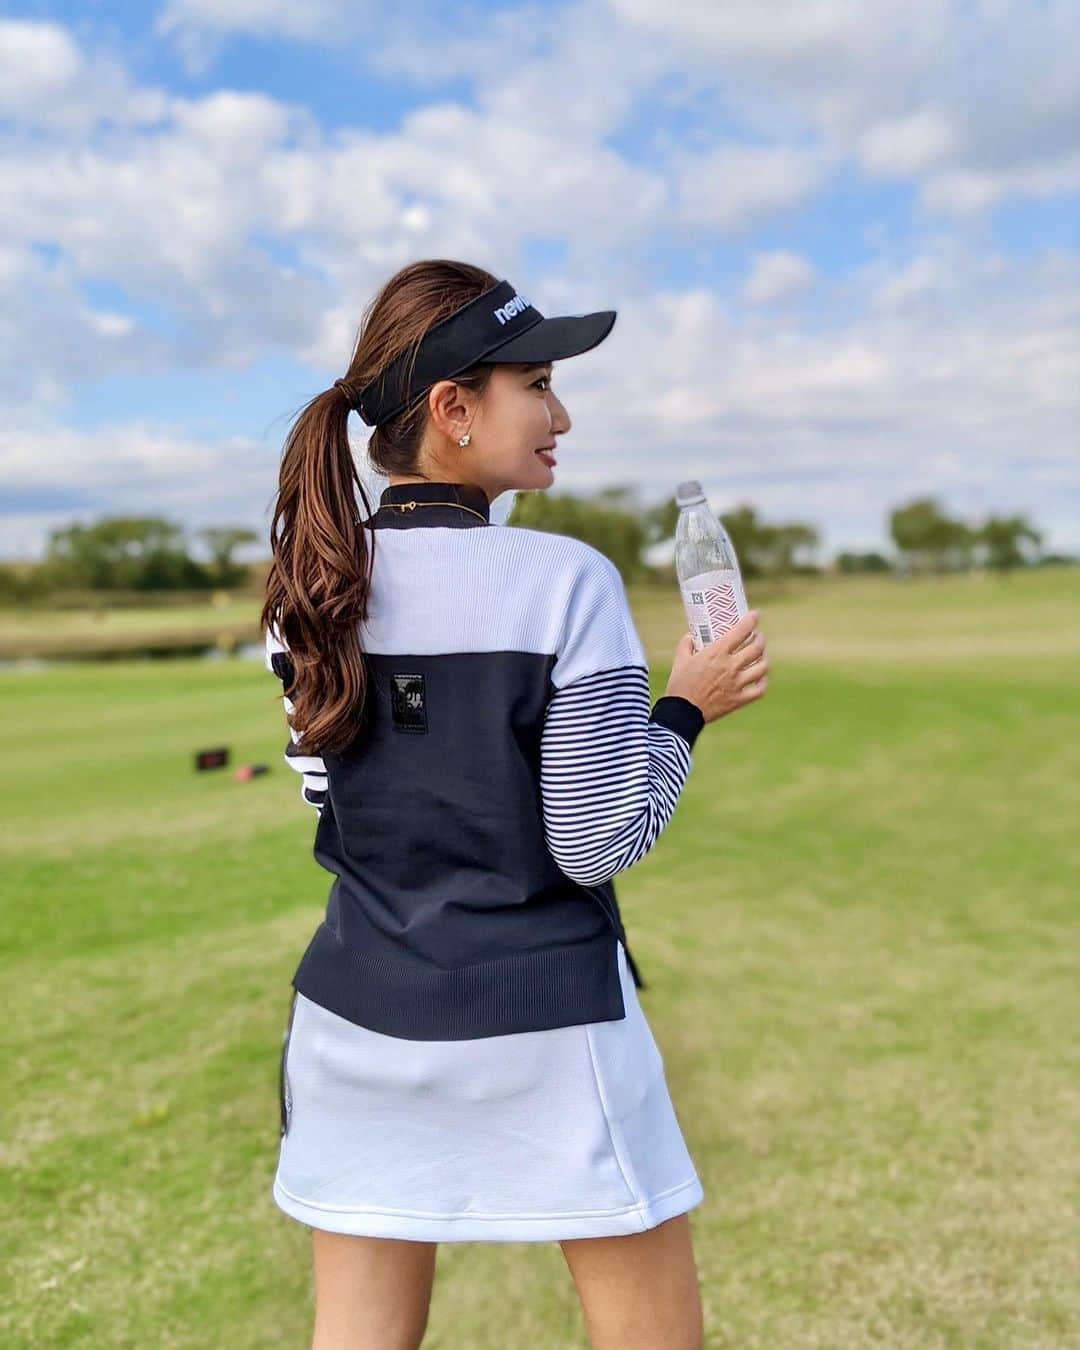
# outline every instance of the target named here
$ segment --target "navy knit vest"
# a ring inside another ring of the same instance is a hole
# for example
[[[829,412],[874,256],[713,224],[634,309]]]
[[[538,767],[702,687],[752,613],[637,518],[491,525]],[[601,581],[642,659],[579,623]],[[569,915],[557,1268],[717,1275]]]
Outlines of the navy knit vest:
[[[647,666],[618,571],[602,553],[577,539],[534,529],[491,525],[486,493],[470,484],[422,482],[388,486],[366,524],[374,553],[371,596],[359,634],[369,677],[369,697],[354,742],[338,753],[300,755],[293,726],[284,759],[302,775],[301,796],[318,812],[313,856],[333,877],[325,912],[292,978],[293,988],[342,1017],[387,1035],[449,1041],[625,1017],[615,942],[627,943],[612,878],[647,852],[671,816],[692,764],[690,750],[705,720],[697,706],[682,698],[664,695],[650,707]],[[291,714],[292,659],[273,628],[266,634],[266,664],[282,681],[285,711]]]

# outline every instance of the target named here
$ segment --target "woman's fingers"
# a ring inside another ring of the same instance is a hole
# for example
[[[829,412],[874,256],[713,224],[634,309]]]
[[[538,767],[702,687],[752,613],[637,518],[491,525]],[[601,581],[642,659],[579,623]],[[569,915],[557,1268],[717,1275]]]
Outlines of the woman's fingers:
[[[739,646],[754,630],[758,616],[758,610],[749,610],[716,640],[722,650],[728,653],[734,652]]]
[[[737,682],[739,686],[746,686],[754,683],[763,678],[767,673],[769,666],[767,658],[762,657],[743,667],[738,673]]]
[[[738,669],[743,669],[762,655],[764,651],[765,641],[763,636],[760,632],[756,632],[735,654],[739,661]]]

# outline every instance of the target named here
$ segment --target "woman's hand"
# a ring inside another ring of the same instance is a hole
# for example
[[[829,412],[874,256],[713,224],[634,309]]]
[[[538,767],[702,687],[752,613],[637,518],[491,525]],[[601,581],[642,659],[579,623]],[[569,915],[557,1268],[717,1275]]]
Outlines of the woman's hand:
[[[691,633],[685,633],[676,648],[666,694],[686,698],[701,710],[706,723],[714,721],[763,696],[767,687],[768,660],[765,654],[765,639],[755,628],[759,611],[749,610],[730,628],[698,653],[694,651]]]

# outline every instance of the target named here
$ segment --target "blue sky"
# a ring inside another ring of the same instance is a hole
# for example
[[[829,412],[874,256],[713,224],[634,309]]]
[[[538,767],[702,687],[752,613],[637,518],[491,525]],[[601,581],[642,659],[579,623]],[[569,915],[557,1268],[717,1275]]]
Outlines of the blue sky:
[[[464,257],[512,280],[546,313],[617,308],[620,320],[602,347],[556,368],[556,385],[575,419],[561,450],[555,490],[633,481],[651,499],[696,476],[719,511],[750,500],[768,521],[805,521],[820,529],[823,549],[885,547],[888,510],[925,493],[973,523],[988,511],[1024,511],[1051,547],[1080,551],[1080,29],[1075,4],[912,0],[907,6],[694,0],[594,0],[562,4],[385,5],[376,0],[167,0],[162,4],[8,4],[0,21],[0,142],[13,201],[0,247],[5,374],[0,381],[2,556],[41,556],[50,528],[111,513],[164,513],[186,526],[245,524],[265,534],[282,440],[296,408],[346,369],[362,306],[397,267],[424,256]],[[354,444],[362,463],[365,428],[355,419]]]

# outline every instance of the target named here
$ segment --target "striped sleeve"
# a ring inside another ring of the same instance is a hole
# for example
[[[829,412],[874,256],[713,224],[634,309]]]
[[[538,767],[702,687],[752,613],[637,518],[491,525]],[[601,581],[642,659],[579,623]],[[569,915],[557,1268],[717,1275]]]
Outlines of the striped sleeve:
[[[300,795],[303,801],[314,808],[320,816],[328,792],[328,777],[324,760],[319,756],[301,754],[296,747],[301,735],[289,724],[290,740],[282,754],[287,765],[301,775]],[[294,705],[286,692],[291,686],[294,674],[292,662],[287,648],[273,627],[267,629],[265,644],[265,663],[267,668],[281,680],[283,691],[282,700],[285,713],[290,716],[295,710]]]
[[[691,749],[705,721],[700,709],[683,697],[664,695],[650,708],[648,668],[617,567],[600,554],[575,586],[551,676],[555,689],[546,709],[541,742],[541,793],[546,843],[563,873],[586,886],[603,883],[645,856],[671,818],[692,764]]]

